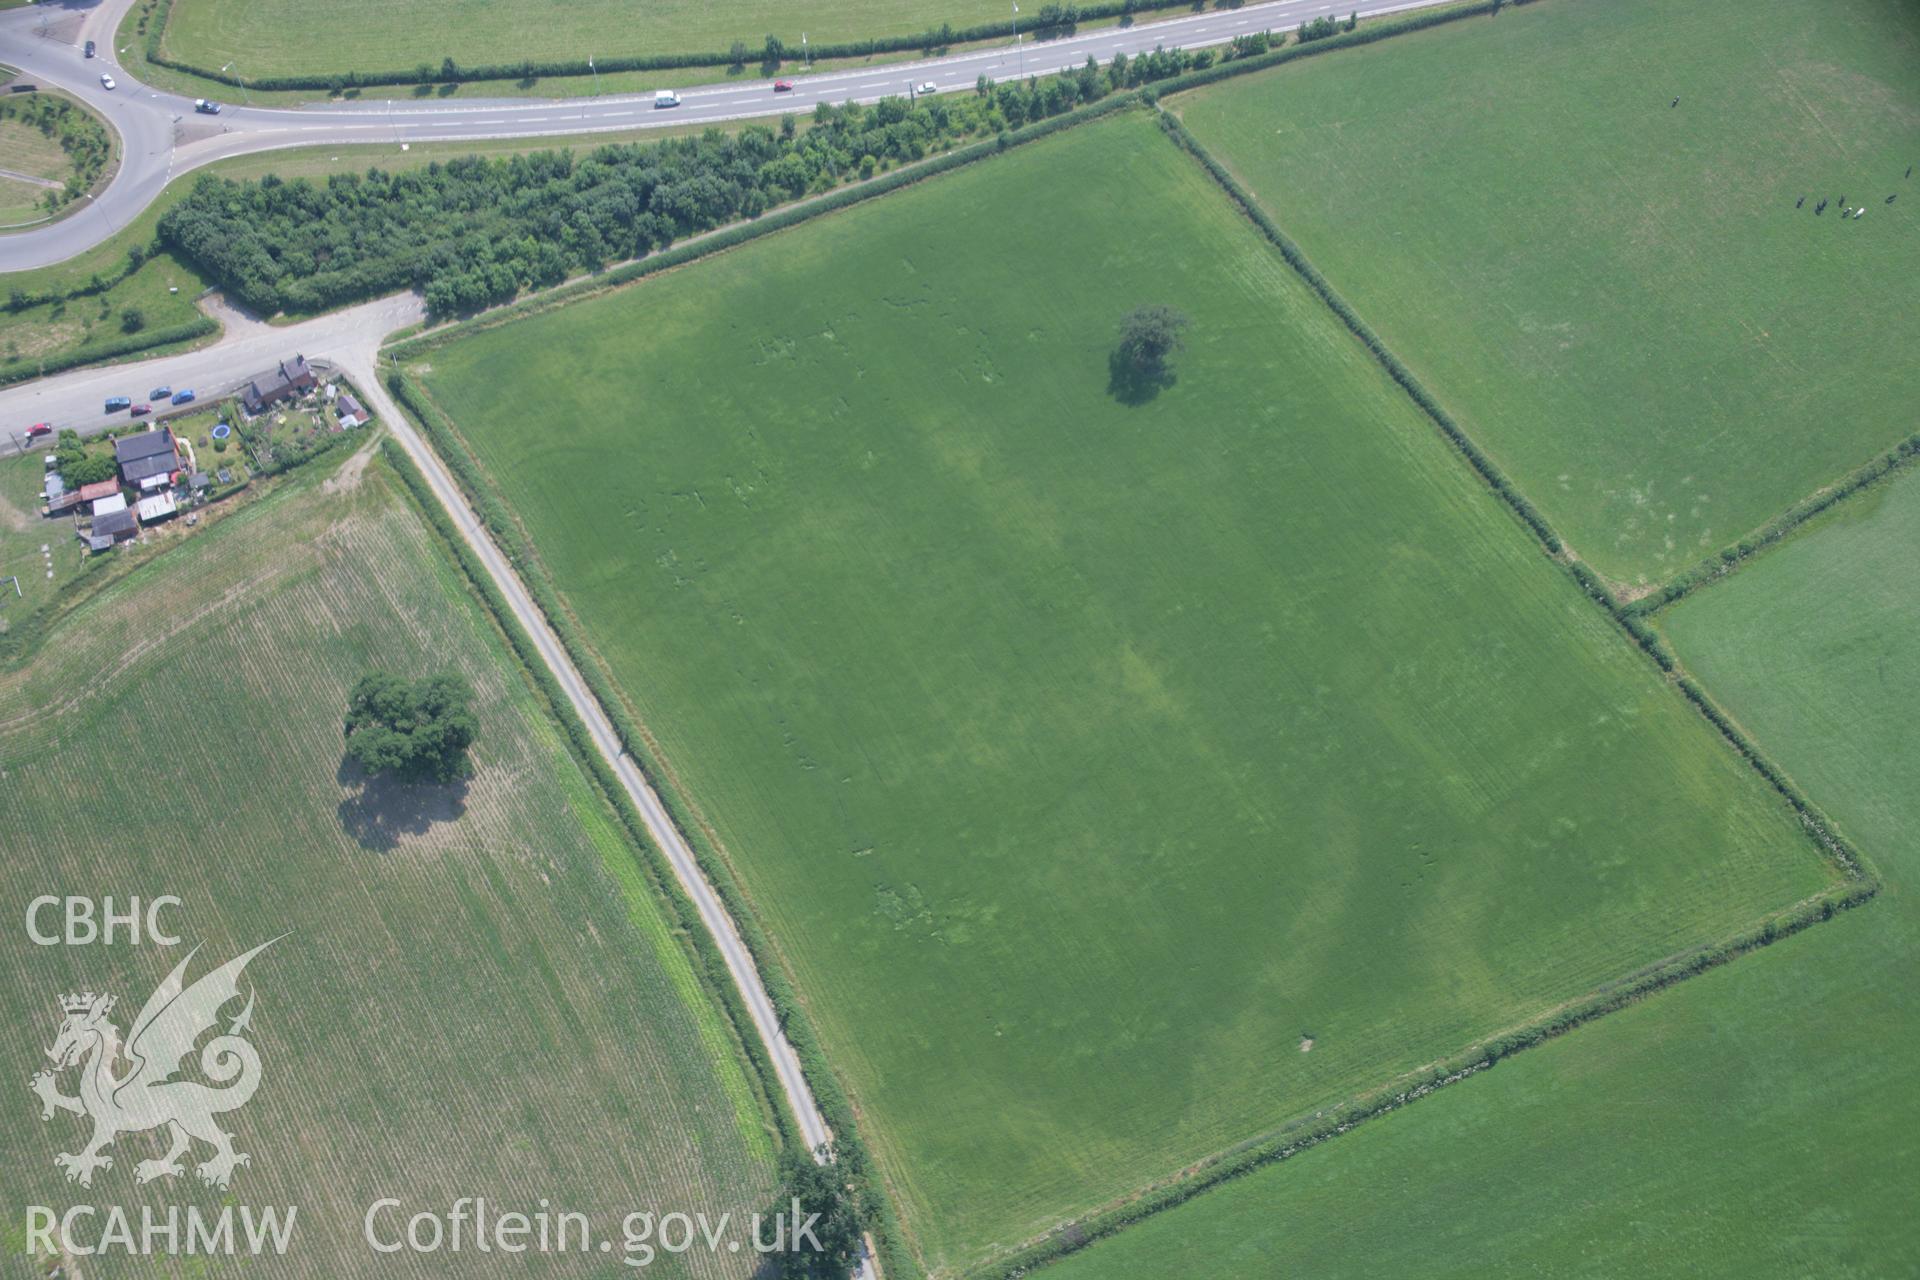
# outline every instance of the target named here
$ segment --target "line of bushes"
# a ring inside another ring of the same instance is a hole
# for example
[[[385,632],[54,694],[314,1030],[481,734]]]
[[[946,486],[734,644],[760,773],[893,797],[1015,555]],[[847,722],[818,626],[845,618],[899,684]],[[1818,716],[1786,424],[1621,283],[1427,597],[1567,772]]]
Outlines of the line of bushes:
[[[1677,576],[1655,593],[1625,607],[1631,614],[1648,615],[1679,601],[1703,585],[1725,576],[1756,554],[1783,540],[1805,523],[1844,500],[1870,488],[1920,458],[1920,433],[1916,433],[1831,487],[1797,503],[1757,531]]]
[[[802,52],[801,48],[771,34],[751,50],[739,41],[730,50],[596,57],[590,66],[588,59],[534,60],[463,65],[450,57],[404,69],[354,70],[257,77],[210,69],[166,53],[163,46],[173,0],[161,0],[145,28],[145,49],[148,62],[248,91],[307,90],[337,94],[353,88],[590,76],[594,74],[707,67],[739,68],[751,57],[769,76]],[[1012,37],[1017,26],[1021,36],[1045,40],[1073,34],[1078,24],[1166,9],[1205,7],[1202,0],[1098,0],[1090,5],[1046,3],[1024,24],[1012,19],[955,29],[951,24],[913,34],[806,46],[803,54],[817,60],[867,57],[896,52],[934,53],[958,45]]]
[[[696,239],[488,311],[482,315],[420,334],[389,349],[394,358],[407,359],[464,334],[526,317],[667,270],[957,168],[999,152],[1102,117],[1138,103],[1155,103],[1162,94],[1186,91],[1233,77],[1282,65],[1294,59],[1352,47],[1493,11],[1491,0],[1426,10],[1305,45],[1273,46],[1270,52],[1230,57],[1141,86],[1114,93],[1060,115],[1021,126],[855,185],[841,188],[705,234]],[[1460,440],[1479,457],[1478,450],[1462,435]],[[1134,64],[1153,58],[1151,54],[1132,60]]]
[[[1535,535],[1549,554],[1558,555],[1564,550],[1559,537],[1532,505],[1512,484],[1494,462],[1473,442],[1397,357],[1370,328],[1219,162],[1211,156],[1176,117],[1163,112],[1159,118],[1165,131],[1206,169],[1242,212],[1264,233],[1295,272],[1319,295],[1392,378],[1434,422],[1480,476]],[[1330,41],[1303,48],[1326,48]]]
[[[863,1222],[873,1234],[888,1276],[917,1276],[893,1209],[881,1192],[879,1176],[860,1137],[851,1106],[749,902],[722,856],[712,847],[703,824],[675,786],[567,608],[532,547],[443,412],[412,380],[395,369],[387,375],[388,388],[422,433],[520,579],[613,728],[621,746],[649,781],[708,881],[714,887],[747,948],[827,1125],[833,1132],[836,1165],[857,1189]],[[701,954],[709,979],[722,990],[737,1033],[747,1043],[764,1088],[781,1097],[781,1085],[716,944],[675,881],[669,892]],[[653,878],[671,881],[674,874],[571,708],[563,706],[564,719],[603,788],[609,788],[624,821],[650,855]],[[510,624],[510,608],[476,560],[467,569],[490,608]],[[547,689],[553,678],[535,650],[526,658]],[[783,1137],[801,1143],[797,1127],[782,1110]],[[451,529],[451,522],[435,499],[436,526]]]
[[[687,897],[622,785],[499,588],[464,539],[422,473],[397,440],[388,437],[380,444],[383,459],[395,471],[424,517],[486,607],[524,671],[563,730],[571,752],[608,801],[631,842],[641,851],[639,862],[649,882],[661,896],[693,952],[696,969],[722,1009],[752,1068],[783,1144],[801,1144],[799,1127],[785,1103],[778,1077],[716,943],[701,923],[696,905]]]
[[[1285,237],[1225,168],[1216,161],[1176,117],[1163,113],[1160,118],[1167,133],[1198,161],[1281,252],[1291,267],[1318,293],[1500,497],[1531,530],[1548,552],[1564,565],[1590,599],[1601,607],[1667,675],[1677,675],[1677,660],[1658,634],[1635,612],[1622,605],[1593,570],[1570,555],[1546,521],[1438,405],[1416,379],[1322,277],[1297,246]],[[1822,852],[1850,878],[1869,878],[1858,856],[1786,778],[1683,674],[1674,681],[1725,738],[1795,810]]]
[[[592,276],[573,281],[459,322],[434,329],[388,348],[390,356],[404,360],[466,334],[537,314],[761,238],[823,215],[852,206],[1062,130],[1139,104],[1142,94],[1132,91],[1110,96],[1067,113],[954,149],[916,164],[782,208],[748,221],[738,222]]]
[[[1223,1184],[1298,1154],[1368,1121],[1398,1109],[1647,996],[1827,920],[1839,912],[1865,903],[1878,892],[1878,882],[1869,878],[1837,886],[1786,911],[1771,915],[1731,938],[1682,953],[1597,990],[1567,1008],[1480,1043],[1418,1072],[1407,1083],[1332,1106],[1309,1121],[1297,1121],[1274,1134],[1236,1147],[1180,1181],[1153,1188],[1126,1203],[1054,1230],[1049,1236],[1002,1260],[970,1273],[977,1280],[1018,1280],[1037,1268]]]
[[[142,329],[136,333],[117,335],[101,342],[91,343],[46,357],[22,357],[0,365],[0,387],[58,373],[85,365],[101,363],[161,346],[195,340],[218,332],[219,324],[203,314],[192,321],[156,329]]]
[[[1375,1117],[1387,1113],[1654,992],[1806,928],[1871,899],[1881,887],[1877,876],[1814,808],[1690,678],[1680,674],[1673,682],[1742,756],[1794,810],[1813,841],[1847,879],[1828,890],[1725,941],[1696,948],[1600,988],[1576,1004],[1473,1047],[1422,1072],[1408,1088],[1378,1093],[1335,1106],[1308,1124],[1296,1122],[1274,1136],[1233,1149],[1197,1173],[1084,1220],[1058,1228],[1046,1238],[976,1274],[1014,1278],[1232,1179],[1288,1158]],[[1162,116],[1168,132],[1201,163],[1389,371],[1532,530],[1549,552],[1561,557],[1585,592],[1612,615],[1666,672],[1675,672],[1674,658],[1650,627],[1621,607],[1598,577],[1581,562],[1565,557],[1558,538],[1444,416],[1405,371],[1228,174],[1173,117]],[[1500,5],[1488,3],[1477,11],[1494,12]]]
[[[637,259],[681,240],[944,152],[1074,111],[1115,94],[1214,64],[1216,51],[1155,50],[1130,58],[1119,54],[1103,69],[1092,58],[1065,73],[1000,84],[981,77],[974,92],[915,100],[895,95],[871,105],[817,103],[807,130],[791,115],[729,134],[713,129],[696,137],[599,145],[580,158],[567,149],[496,158],[469,156],[396,173],[375,168],[318,182],[269,176],[248,183],[205,176],[158,221],[158,238],[235,298],[261,313],[309,313],[407,288],[420,289],[434,318],[468,314],[615,262]]]
[[[128,279],[150,258],[165,248],[156,240],[131,246],[122,265],[110,275],[95,273],[80,285],[65,290],[53,289],[32,293],[15,285],[10,287],[4,305],[7,312],[17,312],[34,306],[72,300],[103,293]]]

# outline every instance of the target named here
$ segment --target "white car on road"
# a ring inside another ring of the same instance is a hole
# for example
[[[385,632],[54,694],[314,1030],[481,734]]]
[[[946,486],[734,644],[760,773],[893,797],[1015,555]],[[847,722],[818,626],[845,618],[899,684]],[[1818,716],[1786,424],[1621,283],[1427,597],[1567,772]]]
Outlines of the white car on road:
[[[106,90],[113,90],[116,88],[116,82],[110,74],[104,73],[100,77],[101,83]]]
[[[924,96],[934,94],[939,91],[938,85],[933,82],[925,82],[918,85],[915,90],[916,96]]]

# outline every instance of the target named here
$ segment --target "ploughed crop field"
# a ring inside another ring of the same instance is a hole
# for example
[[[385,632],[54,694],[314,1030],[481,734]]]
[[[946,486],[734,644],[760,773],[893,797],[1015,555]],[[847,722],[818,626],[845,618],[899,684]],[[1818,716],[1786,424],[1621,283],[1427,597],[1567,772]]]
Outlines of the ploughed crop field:
[[[141,1204],[294,1206],[295,1243],[262,1272],[278,1276],[470,1275],[471,1253],[378,1255],[361,1240],[362,1214],[382,1197],[444,1215],[459,1196],[485,1197],[497,1212],[578,1209],[615,1238],[629,1207],[754,1211],[771,1195],[773,1158],[760,1104],[730,1037],[607,811],[454,568],[384,468],[359,458],[323,485],[308,480],[204,529],[80,609],[25,667],[0,675],[0,881],[10,917],[0,1003],[17,1039],[15,1095],[0,1112],[7,1253],[24,1248],[25,1205],[121,1205],[138,1217]],[[53,1156],[82,1147],[89,1125],[64,1112],[45,1124],[25,1083],[60,1026],[59,996],[72,990],[111,991],[123,1036],[149,994],[196,943],[193,977],[284,933],[245,970],[263,1079],[250,1104],[222,1118],[252,1160],[224,1194],[185,1176],[136,1187],[136,1161],[161,1154],[161,1134],[122,1136],[87,1191],[64,1182]],[[349,686],[375,666],[412,676],[453,668],[475,685],[477,775],[465,789],[362,789],[342,768],[341,719]],[[166,917],[182,946],[31,946],[20,923],[35,895],[107,892],[182,899]],[[702,1250],[657,1264],[680,1276],[743,1277],[750,1268]],[[152,1275],[148,1259],[88,1258],[90,1276]],[[527,1254],[534,1274],[581,1275],[579,1256]]]
[[[408,366],[452,416],[753,898],[855,1097],[920,1251],[937,1270],[954,1270],[1219,1150],[1446,1055],[1616,978],[1823,890],[1831,876],[1786,809],[1558,568],[1195,164],[1140,113],[1090,125],[603,297],[459,337]],[[1108,357],[1122,315],[1149,302],[1176,306],[1192,319],[1173,385],[1127,403],[1109,389]]]
[[[500,0],[417,0],[401,6],[370,0],[175,0],[165,35],[165,52],[205,68],[235,62],[238,73],[253,77],[367,70],[400,70],[426,62],[437,71],[446,56],[468,65],[682,53],[728,52],[736,39],[748,45],[754,67],[769,33],[799,52],[803,33],[813,46],[918,34],[950,23],[957,29],[1009,19],[1008,6],[989,0],[755,0],[742,4],[717,5],[698,0],[652,0],[641,6],[626,0],[578,0],[543,11],[539,21],[530,21],[527,8]],[[324,26],[325,39],[287,39],[289,27],[310,28]]]
[[[1298,1274],[1332,1278],[1404,1274],[1892,1276],[1920,1274],[1920,1244],[1912,1230],[1912,1189],[1920,1183],[1920,994],[1902,976],[1920,967],[1920,788],[1920,593],[1912,579],[1913,548],[1920,543],[1920,476],[1910,476],[1847,505],[1805,534],[1675,607],[1662,623],[1686,663],[1876,863],[1888,887],[1867,906],[1632,1007],[1324,1146],[1222,1187],[1094,1247],[1058,1268],[1059,1280],[1143,1280],[1195,1270],[1214,1277],[1267,1277],[1277,1256]]]
[[[1646,0],[1535,5],[1204,89],[1175,107],[1201,139],[1238,174],[1331,282],[1596,569],[1627,585],[1656,582],[1728,545],[1913,430],[1920,258],[1920,161],[1920,11],[1900,0],[1709,0],[1678,6]]]

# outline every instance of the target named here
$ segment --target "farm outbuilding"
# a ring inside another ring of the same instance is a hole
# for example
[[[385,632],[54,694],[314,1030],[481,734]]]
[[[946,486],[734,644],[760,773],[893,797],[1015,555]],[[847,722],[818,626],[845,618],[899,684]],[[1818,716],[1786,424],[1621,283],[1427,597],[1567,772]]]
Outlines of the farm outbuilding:
[[[137,505],[137,514],[140,524],[152,524],[170,517],[176,513],[177,505],[171,493],[161,492],[140,499]]]
[[[137,533],[138,527],[134,513],[123,506],[118,510],[113,511],[104,516],[96,515],[92,527],[92,540],[105,538],[115,542],[124,541],[131,538]]]
[[[352,429],[365,424],[372,419],[358,400],[349,392],[343,392],[338,397],[336,407],[339,425],[343,429]]]

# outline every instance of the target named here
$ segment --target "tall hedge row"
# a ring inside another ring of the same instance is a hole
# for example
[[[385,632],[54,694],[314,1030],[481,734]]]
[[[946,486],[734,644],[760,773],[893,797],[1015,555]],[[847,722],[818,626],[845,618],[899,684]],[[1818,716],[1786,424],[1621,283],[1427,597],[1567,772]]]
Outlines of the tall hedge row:
[[[470,547],[404,447],[391,437],[381,443],[381,453],[489,612],[525,672],[561,726],[572,753],[609,802],[631,842],[642,852],[641,867],[653,888],[661,894],[691,946],[705,982],[724,1011],[748,1059],[783,1143],[800,1142],[798,1125],[786,1104],[773,1065],[713,938],[700,922],[698,911],[679,884],[616,774],[605,760],[591,734],[495,582]]]
[[[625,701],[593,653],[527,539],[437,405],[410,378],[392,370],[386,384],[442,462],[521,581],[612,726],[622,749],[645,775],[726,908],[750,954],[833,1138],[836,1163],[858,1189],[867,1228],[874,1234],[887,1275],[909,1277],[919,1275],[859,1133],[852,1108],[750,904],[698,818],[672,784],[647,735],[632,718]],[[786,1108],[780,1082],[719,950],[619,782],[512,614],[504,596],[466,546],[430,490],[419,489],[437,527],[452,536],[464,568],[540,682],[595,777],[650,860],[650,873],[667,893],[700,954],[709,983],[716,989],[780,1118],[785,1142],[800,1143],[799,1128]]]
[[[461,65],[449,57],[411,67],[250,77],[201,66],[166,53],[162,47],[173,0],[161,0],[158,15],[146,32],[146,58],[154,64],[246,90],[313,90],[335,92],[350,88],[588,76],[595,74],[738,65],[732,50],[596,57],[591,65],[586,58]],[[956,45],[1012,37],[1017,27],[1022,35],[1042,40],[1072,34],[1077,23],[1125,17],[1139,12],[1200,7],[1192,0],[1098,0],[1088,5],[1045,5],[1023,24],[1014,18],[957,29],[948,25],[914,34],[805,46],[804,54],[818,60],[867,57],[894,52],[922,51],[930,53]],[[770,36],[751,48],[751,58],[773,66],[801,55],[802,49]]]
[[[142,330],[132,335],[118,335],[103,341],[91,343],[49,356],[25,358],[0,364],[0,387],[58,373],[81,366],[105,362],[165,345],[194,340],[218,332],[219,324],[209,317],[201,316],[196,319],[171,326]]]
[[[1671,985],[1797,933],[1871,899],[1878,890],[1878,881],[1870,878],[1839,884],[1822,894],[1762,920],[1737,935],[1681,953],[1598,990],[1573,1005],[1429,1065],[1384,1088],[1291,1123],[1272,1134],[1241,1145],[1175,1181],[1153,1187],[1121,1205],[1065,1225],[1010,1256],[972,1273],[975,1279],[1019,1280],[1038,1268],[1222,1184],[1306,1151],[1367,1121],[1393,1111]]]
[[[1751,557],[1783,540],[1805,523],[1839,503],[1881,482],[1920,458],[1920,433],[1916,433],[1837,483],[1796,504],[1757,531],[1677,576],[1655,593],[1625,607],[1629,613],[1648,615],[1676,602],[1697,589],[1732,572]]]

